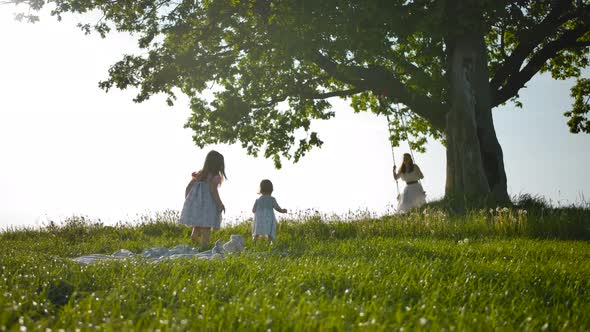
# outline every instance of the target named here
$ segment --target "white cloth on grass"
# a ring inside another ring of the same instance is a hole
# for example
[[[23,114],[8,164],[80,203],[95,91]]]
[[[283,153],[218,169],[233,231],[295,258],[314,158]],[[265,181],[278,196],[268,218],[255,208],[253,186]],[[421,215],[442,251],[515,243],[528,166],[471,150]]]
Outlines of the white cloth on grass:
[[[130,258],[139,257],[157,262],[168,259],[188,258],[213,259],[222,258],[224,254],[241,253],[244,249],[242,235],[238,234],[236,235],[231,235],[230,241],[223,243],[218,239],[213,249],[201,252],[187,245],[179,245],[171,249],[164,247],[147,248],[140,254],[136,254],[126,249],[122,249],[110,255],[100,254],[92,254],[74,258],[72,260],[80,264],[85,265],[99,261],[112,260],[118,260]]]

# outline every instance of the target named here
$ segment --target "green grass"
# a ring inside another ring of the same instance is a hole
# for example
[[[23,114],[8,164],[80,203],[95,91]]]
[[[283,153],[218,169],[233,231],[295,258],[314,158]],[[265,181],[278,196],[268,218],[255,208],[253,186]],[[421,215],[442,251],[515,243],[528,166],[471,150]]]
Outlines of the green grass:
[[[124,247],[137,253],[148,247],[188,244],[188,229],[174,223],[177,214],[167,213],[134,225],[107,226],[80,218],[71,218],[61,225],[51,225],[42,229],[17,229],[0,232],[0,330],[19,330],[21,325],[33,330],[57,329],[74,330],[274,330],[430,330],[590,330],[590,210],[573,208],[551,209],[542,207],[525,213],[521,210],[475,211],[463,216],[452,216],[439,209],[371,220],[321,222],[319,217],[309,216],[297,221],[286,221],[279,224],[277,245],[251,247],[249,223],[224,228],[213,235],[213,239],[228,239],[230,234],[241,233],[246,239],[247,253],[218,260],[179,259],[155,263],[141,259],[104,262],[81,267],[69,258],[92,253],[111,253]]]

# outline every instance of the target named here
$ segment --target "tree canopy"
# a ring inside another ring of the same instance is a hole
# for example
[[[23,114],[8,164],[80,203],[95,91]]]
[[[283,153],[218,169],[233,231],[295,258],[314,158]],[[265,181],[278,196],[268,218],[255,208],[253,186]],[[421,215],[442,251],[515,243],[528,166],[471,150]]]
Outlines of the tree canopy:
[[[36,10],[52,4],[52,14],[59,18],[66,13],[83,13],[96,10],[104,16],[98,23],[78,25],[86,32],[96,31],[104,36],[113,30],[133,33],[145,53],[126,55],[109,69],[109,78],[99,84],[103,89],[136,87],[139,91],[134,101],[141,102],[158,93],[167,94],[171,106],[179,92],[189,96],[192,115],[186,125],[194,130],[194,142],[200,147],[216,143],[240,143],[252,156],[262,153],[280,167],[281,158],[298,160],[313,147],[323,144],[318,134],[310,129],[312,119],[331,119],[335,114],[329,101],[331,97],[350,98],[354,111],[392,112],[380,106],[378,96],[386,96],[390,102],[401,104],[406,121],[395,120],[394,144],[411,136],[413,147],[420,149],[428,137],[443,138],[447,114],[450,108],[449,57],[448,41],[453,36],[471,30],[482,31],[486,44],[490,94],[492,108],[510,101],[518,103],[518,93],[533,76],[547,71],[556,79],[578,78],[578,82],[571,92],[575,100],[572,109],[566,113],[572,132],[590,132],[589,112],[590,81],[582,77],[582,69],[588,67],[590,51],[590,2],[577,0],[467,0],[459,7],[454,0],[378,0],[368,1],[324,0],[320,1],[230,0],[177,1],[157,0],[120,1],[100,0],[17,0],[6,2],[25,4]],[[201,93],[213,86],[217,86],[214,101],[207,101]],[[36,16],[20,14],[20,18],[35,20]]]

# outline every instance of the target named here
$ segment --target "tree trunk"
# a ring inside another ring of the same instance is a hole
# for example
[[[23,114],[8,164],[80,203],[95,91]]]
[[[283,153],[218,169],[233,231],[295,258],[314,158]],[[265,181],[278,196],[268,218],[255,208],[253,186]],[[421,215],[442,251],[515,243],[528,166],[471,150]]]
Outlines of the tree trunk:
[[[466,203],[473,206],[504,204],[509,203],[503,159],[503,153],[497,138],[493,123],[486,47],[483,34],[473,31],[448,42],[449,56],[450,100],[451,107],[447,117],[446,135],[447,139],[447,172],[446,197],[454,201],[456,207],[463,208]]]
[[[510,199],[507,192],[507,181],[503,159],[503,152],[496,135],[492,116],[491,95],[489,80],[489,71],[487,59],[487,50],[483,34],[474,40],[475,46],[479,50],[476,54],[473,85],[476,99],[475,110],[477,129],[477,134],[479,141],[482,161],[488,185],[491,193],[488,204],[502,205],[504,206],[510,203]]]
[[[447,115],[447,124],[445,132],[447,141],[447,175],[445,193],[446,197],[451,199],[456,208],[463,209],[465,205],[474,206],[480,206],[486,203],[490,194],[490,190],[484,166],[480,145],[476,112],[479,94],[476,89],[476,61],[482,58],[478,53],[482,51],[478,46],[477,37],[473,34],[468,34],[454,39],[447,44],[449,51],[450,110]]]

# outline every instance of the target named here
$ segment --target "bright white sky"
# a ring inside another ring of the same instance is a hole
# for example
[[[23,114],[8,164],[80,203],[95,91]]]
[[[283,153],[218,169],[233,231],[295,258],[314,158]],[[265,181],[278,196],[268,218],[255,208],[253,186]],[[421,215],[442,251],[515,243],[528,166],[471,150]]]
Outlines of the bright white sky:
[[[0,5],[0,228],[17,225],[37,225],[50,219],[59,220],[72,215],[84,215],[110,223],[136,220],[138,216],[168,209],[178,210],[182,207],[184,190],[191,172],[200,168],[209,149],[214,147],[225,156],[228,180],[219,191],[227,209],[227,219],[240,220],[248,217],[261,179],[268,178],[274,182],[274,195],[282,206],[291,210],[316,209],[324,213],[346,214],[366,210],[379,214],[391,209],[396,193],[391,173],[392,163],[385,118],[369,114],[354,114],[346,102],[336,100],[334,106],[337,116],[332,120],[314,124],[325,144],[321,149],[316,149],[296,165],[286,163],[282,170],[275,170],[270,160],[249,157],[239,146],[217,146],[199,150],[192,142],[191,131],[182,127],[190,113],[186,103],[180,101],[172,108],[167,107],[162,97],[157,97],[142,104],[133,104],[134,91],[111,90],[108,94],[98,88],[98,81],[106,78],[109,66],[121,58],[122,54],[135,52],[135,42],[130,36],[113,33],[104,40],[96,35],[86,36],[74,26],[79,20],[68,16],[60,23],[45,15],[37,25],[13,21],[14,7]],[[512,105],[495,110],[494,116],[499,139],[503,147],[510,195],[524,193],[539,194],[559,204],[585,203],[590,192],[590,178],[586,173],[590,166],[590,135],[569,133],[562,114],[572,102],[568,92],[572,82],[553,81],[547,76],[535,78],[521,94],[525,109],[516,111]],[[426,154],[417,154],[416,158],[426,176],[423,183],[429,199],[441,198],[444,192],[445,152],[439,143],[430,143]],[[399,160],[408,145],[395,150]]]

